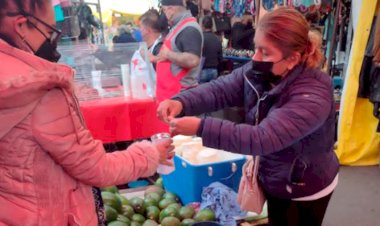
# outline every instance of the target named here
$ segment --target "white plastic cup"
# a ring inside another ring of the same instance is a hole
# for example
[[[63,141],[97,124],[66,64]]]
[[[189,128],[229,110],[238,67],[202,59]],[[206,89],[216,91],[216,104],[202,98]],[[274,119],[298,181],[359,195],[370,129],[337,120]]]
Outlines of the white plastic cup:
[[[130,69],[129,64],[122,64],[120,65],[121,69],[122,79],[123,86],[124,96],[130,97],[131,95],[131,84]]]
[[[160,164],[157,169],[157,173],[164,175],[167,175],[171,173],[175,170],[174,162],[174,158],[173,158],[169,160],[173,165],[174,166],[169,166]],[[166,139],[171,139],[171,137],[169,133],[159,133],[152,135],[151,138],[152,143],[156,143],[161,140]]]
[[[104,93],[104,91],[102,87],[101,76],[102,78],[102,71],[98,70],[94,70],[96,71],[91,71],[92,83],[93,88],[97,90],[100,97],[102,97]]]
[[[102,72],[98,70],[94,71],[91,71],[92,80],[92,84],[93,88],[97,89],[98,90],[102,89],[101,76]]]

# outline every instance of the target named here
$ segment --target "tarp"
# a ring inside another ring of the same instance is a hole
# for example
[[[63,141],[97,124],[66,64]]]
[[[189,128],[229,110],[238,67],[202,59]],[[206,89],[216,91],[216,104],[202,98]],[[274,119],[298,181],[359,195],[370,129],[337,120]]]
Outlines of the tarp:
[[[349,65],[345,79],[345,83],[341,103],[338,133],[338,147],[336,152],[342,165],[354,165],[358,166],[369,165],[375,165],[379,164],[379,156],[380,134],[375,132],[379,121],[373,115],[373,106],[368,99],[358,98],[357,96],[359,84],[359,76],[371,28],[372,23],[375,13],[377,2],[380,2],[380,0],[352,0],[352,9],[360,9],[359,14],[355,16],[356,12],[354,12],[355,21],[354,25],[355,35],[353,41]]]
[[[131,19],[131,21],[137,21],[139,17],[149,9],[153,7],[157,7],[159,1],[155,0],[139,0],[137,4],[135,0],[122,0],[124,1],[116,0],[99,0],[102,12],[102,19],[103,23],[110,27],[113,25],[113,15],[116,13],[124,16]],[[94,11],[94,15],[99,18],[99,14]]]

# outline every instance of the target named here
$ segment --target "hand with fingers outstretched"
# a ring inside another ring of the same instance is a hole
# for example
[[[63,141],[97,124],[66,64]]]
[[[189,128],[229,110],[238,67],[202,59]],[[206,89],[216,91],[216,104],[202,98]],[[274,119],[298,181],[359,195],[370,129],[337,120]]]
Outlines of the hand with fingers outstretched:
[[[181,102],[176,100],[166,100],[162,102],[161,102],[157,110],[157,117],[162,121],[169,124],[170,121],[182,112],[183,107]]]

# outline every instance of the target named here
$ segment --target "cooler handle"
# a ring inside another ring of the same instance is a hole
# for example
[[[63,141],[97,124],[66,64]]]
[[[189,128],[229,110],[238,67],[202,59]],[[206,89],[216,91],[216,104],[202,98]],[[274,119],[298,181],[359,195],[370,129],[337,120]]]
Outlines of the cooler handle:
[[[232,164],[231,162],[231,173],[232,171],[231,175],[227,176],[229,177],[223,178],[221,179],[226,180],[230,178],[236,173],[238,169],[237,164],[233,162]],[[213,169],[210,165],[208,168],[208,176],[211,177],[212,177],[214,172],[213,173]]]

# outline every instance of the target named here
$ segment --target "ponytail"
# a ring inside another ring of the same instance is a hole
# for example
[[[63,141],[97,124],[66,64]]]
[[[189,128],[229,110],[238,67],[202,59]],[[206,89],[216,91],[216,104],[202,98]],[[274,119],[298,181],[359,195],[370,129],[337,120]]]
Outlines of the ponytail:
[[[313,68],[319,68],[323,65],[324,57],[322,51],[322,36],[320,32],[316,30],[310,30],[308,34],[308,40],[304,55],[304,59],[303,59],[306,66],[306,67]]]

